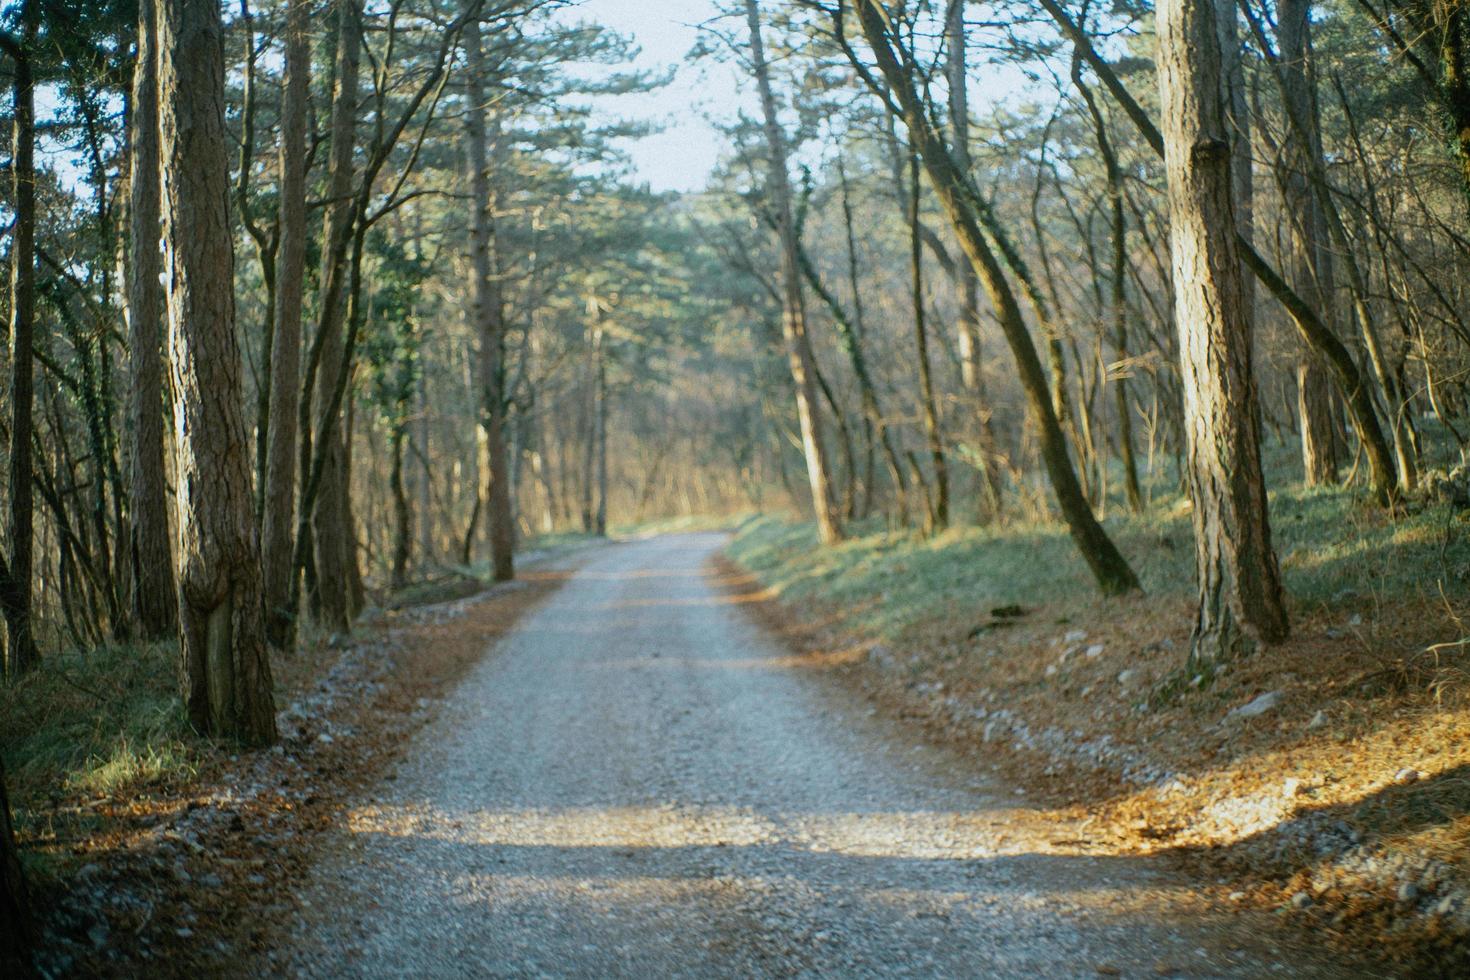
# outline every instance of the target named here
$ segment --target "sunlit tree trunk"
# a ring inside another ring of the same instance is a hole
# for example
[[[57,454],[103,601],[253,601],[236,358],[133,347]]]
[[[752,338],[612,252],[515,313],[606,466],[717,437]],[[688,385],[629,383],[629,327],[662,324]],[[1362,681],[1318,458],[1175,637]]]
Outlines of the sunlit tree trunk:
[[[1239,652],[1250,640],[1276,641],[1287,636],[1288,626],[1277,561],[1272,548],[1259,449],[1259,409],[1252,363],[1252,340],[1246,311],[1234,207],[1232,142],[1215,0],[1164,0],[1159,7],[1158,65],[1170,214],[1173,279],[1185,402],[1189,475],[1196,539],[1198,607],[1190,661],[1203,669]]]
[[[306,195],[306,118],[311,59],[308,13],[311,0],[290,0],[285,31],[286,50],[281,113],[279,242],[276,258],[275,327],[269,368],[271,376],[263,522],[262,552],[268,640],[278,649],[291,646],[298,611],[292,605],[298,415],[300,408],[300,356],[307,226]]]
[[[790,369],[796,393],[799,424],[814,510],[822,542],[830,544],[842,540],[843,534],[832,489],[831,472],[821,431],[811,345],[807,331],[786,150],[765,55],[756,0],[745,0],[751,47],[752,65],[760,95],[769,160],[768,190],[777,217],[781,251],[783,326]]]
[[[131,440],[128,456],[132,546],[133,614],[144,639],[158,639],[173,633],[177,620],[177,599],[167,513],[161,347],[162,341],[163,291],[160,283],[161,257],[157,10],[152,2],[140,3],[137,48],[133,80],[129,138],[130,161],[127,296]]]
[[[478,18],[471,17],[465,27],[466,67],[466,134],[471,172],[472,242],[474,277],[474,316],[479,347],[478,366],[482,424],[486,458],[485,477],[486,516],[490,539],[494,580],[507,581],[514,577],[514,546],[515,534],[509,457],[506,434],[506,403],[503,372],[505,321],[499,279],[492,265],[493,201],[489,185],[483,79],[484,69]]]
[[[1336,324],[1332,288],[1332,263],[1323,214],[1311,186],[1312,159],[1321,159],[1321,138],[1312,62],[1310,17],[1312,0],[1280,0],[1276,11],[1283,97],[1289,116],[1301,122],[1307,131],[1299,133],[1296,125],[1288,125],[1283,140],[1282,198],[1291,234],[1293,279],[1296,291],[1316,307],[1325,323]],[[1299,427],[1305,480],[1308,485],[1332,484],[1337,481],[1336,425],[1333,416],[1332,392],[1326,371],[1308,352],[1297,365]]]
[[[33,472],[35,249],[34,241],[36,218],[34,148],[35,140],[34,81],[30,47],[35,38],[38,16],[37,4],[31,0],[19,11],[24,36],[16,39],[3,34],[4,49],[12,62],[12,154],[10,170],[13,217],[11,236],[10,356],[11,376],[9,396],[11,412],[8,479],[9,509],[7,524],[8,553],[0,567],[0,602],[5,620],[4,675],[10,680],[36,665],[37,655],[33,631],[33,561],[34,539]]]
[[[248,436],[243,415],[242,361],[235,332],[232,242],[228,212],[228,138],[224,123],[224,67],[221,18],[217,0],[160,0],[160,91],[165,230],[168,259],[168,317],[176,432],[177,515],[180,546],[179,607],[182,674],[188,718],[199,731],[257,744],[273,741],[276,734],[271,675],[265,644],[258,535],[253,513]]]

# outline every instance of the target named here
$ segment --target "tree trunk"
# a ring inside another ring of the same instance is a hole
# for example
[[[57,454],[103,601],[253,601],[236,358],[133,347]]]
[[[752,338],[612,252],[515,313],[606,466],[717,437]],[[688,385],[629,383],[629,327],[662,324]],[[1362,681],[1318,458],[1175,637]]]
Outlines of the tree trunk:
[[[229,177],[224,109],[224,67],[221,18],[217,0],[157,0],[161,3],[159,80],[168,275],[168,318],[177,441],[180,648],[185,702],[191,723],[202,732],[262,745],[276,737],[271,671],[265,644],[258,534],[253,515],[248,434],[243,417],[242,361],[235,333],[232,242],[228,210]]]
[[[781,252],[783,332],[786,341],[790,371],[795,389],[799,423],[816,521],[822,543],[831,544],[841,540],[843,532],[833,497],[830,468],[820,428],[819,408],[812,368],[813,355],[807,330],[784,134],[781,129],[762,40],[757,0],[745,0],[751,47],[752,63],[761,100],[769,157],[769,193],[777,215]]]
[[[466,127],[471,173],[473,267],[474,271],[474,316],[479,346],[478,369],[486,463],[486,512],[495,581],[513,580],[515,530],[511,496],[510,464],[506,435],[506,406],[503,365],[505,324],[500,281],[492,262],[494,202],[489,186],[480,25],[477,18],[471,17],[465,27],[466,67]]]
[[[295,503],[302,321],[307,224],[306,201],[306,121],[311,63],[309,0],[290,0],[285,31],[286,49],[281,114],[279,242],[276,259],[275,327],[269,368],[271,379],[262,543],[267,636],[272,646],[287,650],[293,643],[297,610],[293,605]]]
[[[977,453],[981,460],[980,485],[983,490],[981,519],[997,516],[1001,508],[1001,486],[995,460],[995,438],[985,397],[977,277],[969,263],[958,263],[956,292],[959,310],[958,337],[961,383],[967,398],[972,416],[966,423],[974,434]],[[965,0],[949,0],[946,25],[948,52],[945,71],[948,87],[948,104],[952,149],[956,166],[967,174],[971,168],[968,97],[967,44],[964,20]]]
[[[413,517],[404,478],[404,446],[407,435],[406,423],[395,421],[390,438],[391,452],[390,488],[393,500],[394,530],[391,576],[391,587],[396,590],[404,588],[407,583],[407,569],[412,550],[413,534]]]
[[[127,284],[128,345],[131,370],[129,408],[132,436],[129,463],[132,547],[133,612],[143,639],[156,640],[171,634],[177,626],[177,602],[167,511],[161,347],[162,339],[163,291],[160,283],[161,253],[157,11],[152,1],[139,4],[139,22],[129,135],[131,166],[129,189],[129,264]]]
[[[11,250],[10,394],[11,412],[8,480],[9,500],[8,526],[9,554],[0,568],[0,602],[5,620],[4,676],[11,680],[33,667],[38,659],[32,627],[34,526],[33,469],[35,254],[34,240],[36,217],[34,151],[35,138],[34,83],[30,48],[36,35],[38,11],[33,1],[22,6],[23,37],[14,41],[6,34],[3,45],[14,62],[12,83],[13,105],[11,182],[14,213]]]
[[[29,896],[14,837],[4,773],[3,760],[0,760],[0,971],[9,977],[25,978],[33,975],[30,952],[34,939]]]
[[[351,232],[356,120],[361,43],[360,0],[335,0],[338,40],[335,90],[333,94],[327,211],[324,221],[322,260],[322,293],[318,329],[317,371],[313,386],[315,439],[326,444],[317,448],[324,462],[311,515],[316,573],[314,607],[321,623],[330,630],[347,631],[351,621],[351,583],[348,563],[355,561],[354,536],[348,522],[346,445],[340,405],[333,405],[333,394],[341,380],[350,260],[347,245]],[[303,487],[303,505],[308,504]]]
[[[1276,641],[1287,636],[1288,626],[1276,557],[1272,549],[1259,450],[1259,412],[1233,202],[1232,147],[1215,0],[1165,0],[1159,7],[1158,64],[1170,213],[1173,278],[1185,402],[1189,475],[1196,541],[1198,610],[1192,641],[1191,666],[1207,669],[1240,651],[1249,640]]]
[[[925,431],[934,474],[934,492],[929,511],[929,529],[931,533],[947,528],[949,521],[949,480],[929,357],[923,290],[922,261],[922,241],[919,233],[921,188],[918,152],[911,145],[909,152],[909,211],[911,294],[914,311],[915,340]]]
[[[1302,339],[1328,367],[1348,407],[1356,431],[1368,457],[1375,495],[1380,503],[1388,506],[1399,499],[1397,464],[1380,427],[1371,389],[1351,354],[1311,306],[1307,303],[1255,249],[1250,242],[1242,238],[1236,242],[1247,267],[1289,313]],[[1093,68],[1107,89],[1157,155],[1165,156],[1164,137],[1112,68],[1098,53],[1088,37],[1055,0],[1038,0],[1075,46],[1079,55]]]
[[[1045,373],[1012,289],[981,231],[975,211],[975,194],[965,175],[958,172],[944,142],[925,114],[923,103],[903,71],[888,36],[884,10],[877,0],[855,0],[863,29],[890,90],[898,97],[906,126],[920,154],[933,187],[989,299],[1014,358],[1021,384],[1038,430],[1041,455],[1060,508],[1076,545],[1104,594],[1119,594],[1139,588],[1136,575],[1098,522],[1083,493],[1067,451],[1066,441],[1053,407]]]
[[[594,388],[595,410],[593,419],[596,460],[596,502],[593,531],[599,537],[607,536],[608,492],[609,488],[607,442],[608,402],[606,376],[606,333],[599,327],[596,335]]]
[[[1332,285],[1332,263],[1323,214],[1311,186],[1312,159],[1322,158],[1320,126],[1313,73],[1310,19],[1312,0],[1281,0],[1276,13],[1283,99],[1289,118],[1303,122],[1307,132],[1298,132],[1298,126],[1288,124],[1283,140],[1280,179],[1283,203],[1291,234],[1292,274],[1296,291],[1315,307],[1326,324],[1335,325]],[[1337,482],[1337,453],[1331,389],[1325,370],[1307,355],[1297,365],[1299,426],[1305,481],[1309,487]]]

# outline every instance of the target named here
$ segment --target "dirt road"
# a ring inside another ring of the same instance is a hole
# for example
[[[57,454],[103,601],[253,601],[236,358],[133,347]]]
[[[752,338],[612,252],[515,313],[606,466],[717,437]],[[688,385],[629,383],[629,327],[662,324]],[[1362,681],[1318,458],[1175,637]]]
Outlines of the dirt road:
[[[925,746],[804,668],[760,630],[717,581],[710,564],[724,539],[717,535],[679,535],[603,549],[478,666],[371,801],[356,808],[296,898],[304,906],[297,930],[276,953],[273,970],[316,976],[1099,976],[1339,976],[1351,971],[1282,941],[1267,921],[1204,914],[1189,885],[1150,861],[1075,854],[1077,831],[1025,808],[1025,797],[988,779],[985,764]]]

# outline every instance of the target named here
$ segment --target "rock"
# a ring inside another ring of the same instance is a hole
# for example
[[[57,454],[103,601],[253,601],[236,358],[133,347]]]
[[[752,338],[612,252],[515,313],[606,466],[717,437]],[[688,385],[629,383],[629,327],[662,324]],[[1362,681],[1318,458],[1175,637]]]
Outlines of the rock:
[[[885,670],[890,670],[896,668],[896,661],[891,649],[881,644],[875,644],[868,651],[868,660]],[[426,707],[428,704],[421,704],[420,707]]]
[[[1398,902],[1405,904],[1411,903],[1417,900],[1421,896],[1421,891],[1417,885],[1411,882],[1404,882],[1399,887],[1396,894]]]
[[[110,937],[110,931],[106,922],[100,921],[92,926],[87,932],[87,936],[95,948],[100,950],[106,945]]]
[[[1405,768],[1398,771],[1393,778],[1394,783],[1400,785],[1408,785],[1417,782],[1422,778],[1422,774],[1418,770],[1410,768]]]
[[[1438,901],[1434,906],[1433,913],[1437,916],[1445,917],[1450,915],[1455,911],[1456,901],[1453,896],[1446,896]]]
[[[1104,644],[1093,644],[1086,649],[1085,656],[1090,659],[1095,659],[1103,653],[1105,648]]]
[[[188,927],[181,927],[175,930],[175,934],[182,939],[187,939],[193,937],[193,931]]]
[[[1303,890],[1296,893],[1291,897],[1290,902],[1291,907],[1297,909],[1305,909],[1314,905],[1314,900],[1311,894]]]
[[[1327,716],[1323,710],[1318,710],[1307,725],[1307,729],[1316,729],[1324,726],[1327,721]]]
[[[1117,674],[1117,681],[1120,686],[1129,686],[1137,677],[1137,671],[1130,669],[1126,669]]]
[[[323,732],[317,736],[317,741],[322,744],[327,745],[333,744],[334,740],[328,733]]]
[[[1083,642],[1087,637],[1086,631],[1082,630],[1074,630],[1066,633],[1063,639],[1063,644],[1077,644]]]
[[[1280,703],[1283,696],[1280,691],[1272,691],[1260,695],[1251,701],[1234,709],[1226,716],[1227,720],[1257,717],[1276,708]]]

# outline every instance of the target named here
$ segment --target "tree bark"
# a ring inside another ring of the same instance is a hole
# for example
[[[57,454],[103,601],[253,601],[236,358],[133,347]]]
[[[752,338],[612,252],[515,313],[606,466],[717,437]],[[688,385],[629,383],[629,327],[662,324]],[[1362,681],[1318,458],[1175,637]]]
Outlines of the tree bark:
[[[140,3],[137,48],[133,79],[129,138],[131,166],[129,186],[129,264],[127,284],[128,347],[131,372],[129,406],[132,440],[129,462],[132,548],[133,613],[143,639],[156,640],[171,634],[177,626],[177,599],[167,511],[161,345],[162,341],[163,293],[160,282],[161,252],[157,10],[152,2]]]
[[[334,404],[334,392],[341,380],[350,260],[347,245],[354,213],[352,205],[361,33],[361,0],[335,0],[338,40],[336,60],[336,85],[332,102],[327,214],[324,220],[322,258],[322,290],[318,327],[317,373],[313,383],[315,440],[326,442],[316,450],[322,454],[323,465],[311,516],[315,562],[315,600],[312,604],[321,623],[330,630],[346,631],[352,618],[349,562],[355,561],[355,537],[348,523],[348,492],[347,451],[340,405]],[[302,501],[306,505],[306,490],[303,486]]]
[[[1234,203],[1232,145],[1215,0],[1164,0],[1159,7],[1159,44],[1156,56],[1160,85],[1170,217],[1173,278],[1185,402],[1188,464],[1196,544],[1198,607],[1191,648],[1191,665],[1205,670],[1239,652],[1252,640],[1275,641],[1287,636],[1288,626],[1277,562],[1271,544],[1267,502],[1259,455],[1259,409],[1252,363],[1252,341],[1245,305]]]
[[[294,542],[300,388],[301,337],[307,228],[306,195],[306,120],[311,68],[309,0],[290,0],[285,30],[285,61],[281,113],[279,243],[276,255],[275,325],[270,364],[269,427],[264,491],[262,556],[268,641],[279,650],[292,647],[298,610],[293,606]]]
[[[413,537],[413,517],[404,478],[404,448],[407,435],[407,426],[405,422],[395,421],[390,435],[391,451],[390,490],[393,502],[394,528],[391,574],[391,587],[396,590],[404,588],[407,583],[407,568],[411,557]]]
[[[1281,86],[1287,114],[1305,125],[1305,134],[1289,122],[1282,143],[1283,165],[1279,174],[1282,196],[1291,235],[1294,289],[1316,308],[1325,323],[1335,325],[1332,289],[1332,255],[1328,247],[1324,216],[1311,186],[1312,159],[1320,160],[1322,152],[1319,115],[1313,73],[1310,19],[1312,0],[1279,0],[1277,11],[1277,31],[1281,69]],[[1337,452],[1331,388],[1325,370],[1308,355],[1297,365],[1299,426],[1305,481],[1309,487],[1337,482]]]
[[[813,505],[821,541],[826,544],[836,543],[844,537],[833,494],[830,467],[820,427],[819,409],[813,370],[813,355],[807,329],[785,142],[778,116],[764,49],[756,0],[746,0],[746,13],[750,36],[752,63],[760,95],[769,160],[768,192],[776,213],[781,249],[782,321],[790,371],[796,394],[799,423]]]
[[[5,620],[4,676],[11,680],[35,666],[38,658],[33,631],[33,554],[34,550],[33,455],[35,264],[35,234],[36,216],[34,146],[35,142],[34,81],[30,47],[35,38],[39,11],[33,0],[20,9],[23,36],[16,40],[5,34],[3,47],[13,62],[12,94],[13,98],[11,180],[14,215],[11,250],[10,347],[11,380],[10,391],[11,412],[8,480],[9,508],[7,527],[10,553],[0,568],[0,602]]]
[[[219,0],[156,0],[160,5],[160,98],[168,279],[168,319],[177,442],[180,649],[185,702],[191,723],[202,732],[255,744],[270,743],[276,736],[271,673],[265,644],[258,539],[252,504],[249,440],[243,416],[242,362],[235,331],[232,241],[228,211],[229,177],[224,109],[224,65]]]
[[[974,192],[965,175],[958,171],[939,133],[932,127],[919,94],[910,84],[887,36],[886,14],[878,0],[855,0],[862,28],[890,90],[898,99],[906,126],[920,154],[931,183],[985,291],[1016,362],[1019,378],[1038,431],[1041,455],[1060,508],[1076,545],[1104,594],[1120,594],[1140,588],[1135,574],[1095,517],[1081,487],[1067,451],[1066,441],[1052,404],[1046,374],[1012,290],[996,258],[980,229]]]
[[[492,262],[494,203],[489,184],[483,78],[484,68],[479,21],[471,16],[465,28],[466,68],[466,133],[471,171],[472,223],[472,245],[474,276],[474,316],[479,347],[478,366],[482,424],[486,459],[485,498],[494,580],[508,581],[514,578],[514,518],[512,510],[510,468],[506,434],[506,403],[503,371],[505,319],[499,279]]]

